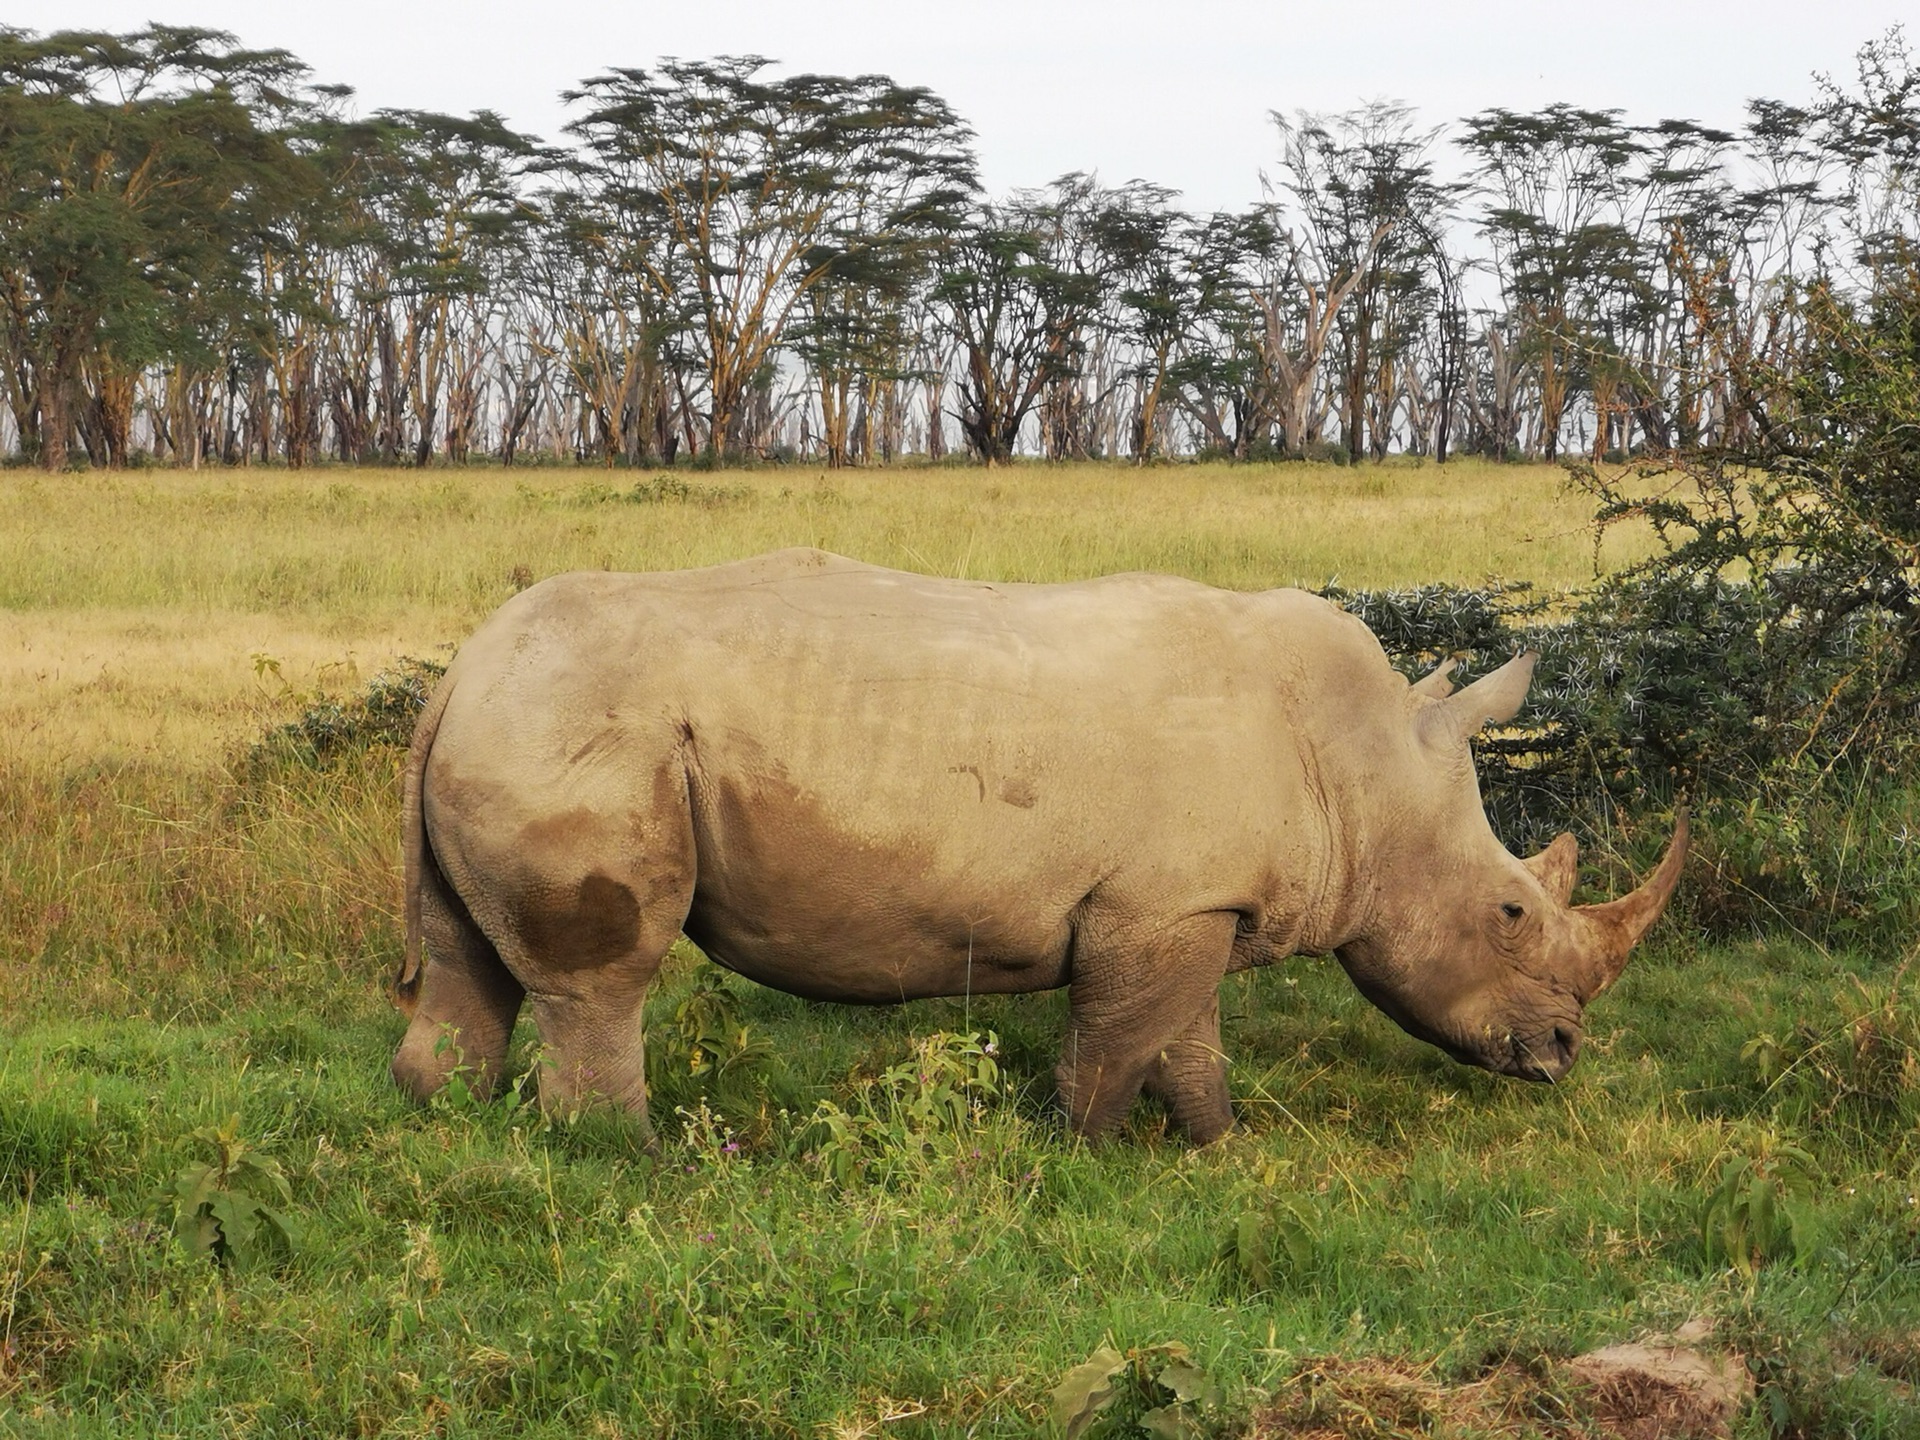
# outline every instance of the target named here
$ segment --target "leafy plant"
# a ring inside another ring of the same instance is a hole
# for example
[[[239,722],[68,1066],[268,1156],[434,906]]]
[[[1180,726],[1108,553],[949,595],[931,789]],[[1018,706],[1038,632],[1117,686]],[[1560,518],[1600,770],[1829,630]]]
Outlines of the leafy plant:
[[[435,1041],[434,1053],[437,1058],[454,1052],[457,1061],[448,1072],[446,1082],[429,1100],[430,1108],[438,1114],[455,1117],[474,1117],[485,1113],[490,1107],[492,1096],[488,1089],[477,1083],[478,1077],[475,1069],[458,1056],[457,1032],[452,1026],[444,1026]],[[522,1101],[521,1087],[517,1084],[509,1090],[509,1098],[516,1104]],[[538,1064],[529,1074],[537,1073]]]
[[[992,1032],[935,1033],[916,1040],[910,1058],[891,1067],[861,1088],[849,1109],[823,1098],[811,1118],[823,1134],[814,1152],[835,1183],[845,1185],[913,1158],[922,1160],[946,1143],[977,1128],[986,1107],[1001,1091],[998,1035]]]
[[[672,1009],[666,1018],[649,1025],[647,1040],[648,1086],[661,1113],[711,1106],[736,1124],[743,1124],[761,1109],[772,1053],[770,1043],[753,1033],[740,1015],[738,996],[729,988],[726,972],[708,964],[697,971],[692,988]]]
[[[1097,1348],[1087,1360],[1072,1368],[1053,1390],[1051,1413],[1066,1440],[1076,1440],[1104,1419],[1112,1422],[1110,1433],[1141,1433],[1162,1440],[1180,1440],[1205,1434],[1204,1422],[1219,1406],[1223,1397],[1221,1386],[1194,1361],[1187,1346],[1171,1341],[1120,1354],[1108,1341]]]
[[[1255,1290],[1262,1291],[1309,1274],[1318,1260],[1321,1238],[1313,1218],[1295,1203],[1278,1199],[1262,1209],[1240,1213],[1220,1248],[1219,1258]]]
[[[174,1178],[175,1234],[190,1254],[221,1264],[242,1267],[290,1258],[296,1240],[293,1227],[280,1208],[291,1205],[291,1191],[278,1163],[240,1139],[237,1115],[222,1125],[199,1127],[190,1138],[211,1151],[211,1159],[192,1163],[179,1170]]]
[[[1703,1251],[1710,1265],[1729,1266],[1751,1279],[1764,1264],[1790,1257],[1800,1262],[1810,1256],[1814,1239],[1812,1225],[1815,1161],[1804,1149],[1778,1139],[1763,1139],[1755,1155],[1734,1155],[1721,1166],[1716,1187],[1701,1209],[1700,1229]]]

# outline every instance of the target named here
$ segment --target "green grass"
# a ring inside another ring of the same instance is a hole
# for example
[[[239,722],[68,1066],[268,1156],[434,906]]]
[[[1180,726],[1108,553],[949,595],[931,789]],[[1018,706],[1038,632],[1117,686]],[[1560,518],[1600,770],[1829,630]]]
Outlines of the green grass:
[[[704,967],[684,945],[649,1005],[660,1135],[653,1151],[608,1116],[555,1125],[513,1101],[408,1106],[385,1076],[402,1024],[382,995],[398,951],[396,750],[351,750],[317,767],[284,750],[244,764],[247,744],[316,695],[356,688],[384,645],[427,654],[509,590],[508,568],[581,565],[622,526],[618,564],[711,558],[804,539],[925,568],[1040,576],[1143,564],[1240,584],[1286,579],[1283,488],[1319,496],[1300,526],[1379,560],[1349,584],[1522,571],[1551,584],[1579,578],[1467,547],[1423,573],[1435,471],[1015,470],[831,476],[831,503],[783,472],[690,477],[753,498],[605,499],[627,475],[85,477],[62,502],[6,476],[1,489],[0,736],[0,1435],[1028,1435],[1046,1428],[1051,1387],[1104,1342],[1130,1353],[1177,1342],[1223,1387],[1208,1431],[1282,1435],[1309,1410],[1325,1436],[1609,1434],[1557,1362],[1587,1348],[1710,1315],[1762,1382],[1741,1437],[1910,1437],[1920,1432],[1920,1010],[1893,954],[1831,953],[1790,936],[1708,946],[1678,917],[1593,1010],[1587,1047],[1569,1085],[1535,1088],[1459,1067],[1397,1032],[1325,961],[1232,978],[1223,993],[1240,1128],[1220,1145],[1191,1151],[1143,1104],[1120,1141],[1091,1149],[1065,1137],[1047,1105],[1064,1006],[1056,995],[867,1010],[810,1004],[734,980],[720,1027],[750,1052],[726,1077],[692,1067],[690,1004]],[[227,1122],[287,1177],[291,1252],[260,1243],[219,1265],[175,1237],[176,1182]],[[1776,1160],[1800,1147],[1799,1231],[1748,1274],[1703,1249],[1700,1220],[1731,1157]],[[1000,1081],[950,1114],[957,1050],[928,1036],[994,1032]],[[1566,509],[1548,474],[1486,470],[1460,503]],[[1504,1417],[1447,1398],[1483,1375],[1507,1376],[1523,1397]],[[1406,519],[1367,530],[1365,488],[1412,487]],[[1381,1401],[1380,1374],[1423,1386],[1420,1403]],[[1247,1233],[1275,1247],[1259,1266],[1229,1243]],[[513,1063],[537,1072],[535,1037],[522,1028]],[[1137,1385],[1116,1408],[1121,1421],[1154,1398]],[[112,562],[87,560],[87,540],[112,534]]]
[[[1763,1086],[1739,1055],[1755,1033],[1803,1023],[1834,1028],[1857,965],[1781,948],[1696,952],[1674,942],[1642,960],[1602,1008],[1575,1084],[1533,1089],[1451,1066],[1371,1012],[1330,965],[1305,961],[1228,984],[1228,1036],[1245,1123],[1227,1142],[1195,1153],[1141,1109],[1123,1141],[1093,1150],[1064,1138],[1043,1104],[1061,1008],[1051,997],[867,1011],[814,1005],[736,983],[741,1019],[772,1047],[759,1087],[731,1116],[702,1110],[688,1083],[653,1155],[604,1117],[556,1127],[511,1102],[411,1110],[384,1081],[398,1026],[363,986],[310,1003],[330,978],[310,961],[267,955],[260,993],[208,1019],[49,1019],[14,1036],[0,1073],[1,1296],[9,1296],[7,1385],[15,1423],[38,1433],[97,1433],[802,1434],[924,1406],[896,1434],[1031,1434],[1060,1375],[1099,1346],[1183,1342],[1231,1396],[1224,1414],[1245,1417],[1310,1359],[1391,1356],[1456,1381],[1517,1358],[1562,1393],[1546,1361],[1705,1312],[1772,1369],[1770,1398],[1823,1434],[1911,1435],[1913,1339],[1919,1324],[1912,1096],[1889,1111],[1839,1109],[1810,1125],[1797,1090]],[[958,1127],[891,1126],[864,1175],[836,1185],[808,1117],[821,1099],[858,1111],[866,1078],[912,1055],[915,1038],[966,1026],[999,1034],[1007,1082]],[[189,1135],[228,1117],[289,1175],[298,1240],[289,1263],[224,1269],[186,1253],[167,1228],[172,1177],[204,1151]],[[1814,1248],[1746,1280],[1702,1260],[1695,1222],[1719,1160],[1775,1130],[1799,1135],[1819,1161]],[[1305,1222],[1308,1255],[1260,1288],[1221,1250],[1240,1216],[1279,1201]],[[663,1019],[686,992],[696,962],[684,956],[652,1007]]]

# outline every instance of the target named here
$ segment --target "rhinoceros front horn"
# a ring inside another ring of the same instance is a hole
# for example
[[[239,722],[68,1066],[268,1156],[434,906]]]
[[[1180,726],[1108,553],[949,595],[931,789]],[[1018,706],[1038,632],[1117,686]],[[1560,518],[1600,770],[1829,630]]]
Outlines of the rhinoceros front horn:
[[[1625,897],[1606,903],[1577,907],[1572,912],[1593,926],[1597,971],[1584,1000],[1591,1001],[1614,983],[1626,965],[1630,951],[1661,916],[1677,885],[1689,839],[1689,821],[1685,808],[1678,813],[1674,834],[1657,869],[1643,885]]]

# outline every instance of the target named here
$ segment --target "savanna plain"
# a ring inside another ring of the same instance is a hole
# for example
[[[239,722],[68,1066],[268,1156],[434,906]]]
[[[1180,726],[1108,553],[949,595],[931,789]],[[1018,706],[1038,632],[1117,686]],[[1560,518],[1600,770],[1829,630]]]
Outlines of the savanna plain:
[[[1566,1084],[1540,1088],[1466,1069],[1401,1034],[1321,958],[1230,978],[1222,995],[1238,1129],[1195,1151],[1144,1103],[1115,1143],[1073,1141],[1048,1109],[1061,998],[952,1000],[873,1010],[811,1004],[721,976],[682,941],[648,1007],[656,1135],[651,1149],[610,1116],[546,1120],[526,1094],[481,1103],[459,1083],[424,1111],[401,1100],[385,1071],[403,1024],[386,999],[400,944],[397,737],[421,675],[514,590],[565,568],[678,568],[804,543],[927,573],[1036,582],[1147,568],[1240,588],[1528,580],[1549,593],[1630,559],[1649,537],[1621,526],[1596,546],[1584,501],[1551,468],[1457,465],[912,468],[846,471],[348,470],[0,476],[0,1431],[29,1435],[1026,1436],[1077,1413],[1106,1435],[1653,1436],[1574,1378],[1568,1357],[1704,1317],[1757,1384],[1736,1436],[1920,1436],[1920,1083],[1912,1051],[1862,1042],[1905,1022],[1904,953],[1837,951],[1786,930],[1706,937],[1681,899],[1594,1010],[1582,1060]],[[523,1024],[515,1070],[537,1077],[538,1045]]]

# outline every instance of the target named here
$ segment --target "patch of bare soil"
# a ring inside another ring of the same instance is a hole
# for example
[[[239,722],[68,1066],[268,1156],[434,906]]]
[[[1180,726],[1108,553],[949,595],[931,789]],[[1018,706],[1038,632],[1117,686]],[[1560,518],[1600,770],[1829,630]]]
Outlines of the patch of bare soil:
[[[1705,1330],[1688,1327],[1676,1336],[1654,1336],[1635,1344],[1609,1347],[1539,1373],[1517,1364],[1501,1364],[1477,1379],[1449,1386],[1414,1366],[1379,1360],[1321,1360],[1307,1367],[1255,1420],[1252,1434],[1265,1440],[1417,1440],[1441,1434],[1461,1440],[1723,1440],[1754,1388],[1742,1360],[1707,1347]]]
[[[1638,1342],[1610,1346],[1576,1358],[1566,1369],[1590,1390],[1597,1409],[1615,1422],[1614,1433],[1626,1440],[1657,1440],[1674,1435],[1723,1436],[1755,1391],[1752,1379],[1742,1358],[1712,1349],[1710,1325],[1696,1319],[1671,1336],[1657,1335]]]

